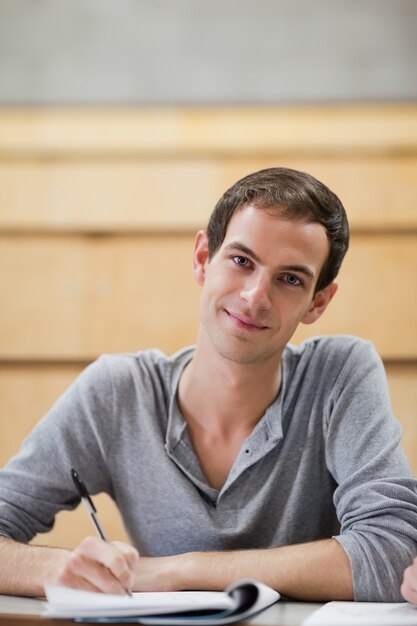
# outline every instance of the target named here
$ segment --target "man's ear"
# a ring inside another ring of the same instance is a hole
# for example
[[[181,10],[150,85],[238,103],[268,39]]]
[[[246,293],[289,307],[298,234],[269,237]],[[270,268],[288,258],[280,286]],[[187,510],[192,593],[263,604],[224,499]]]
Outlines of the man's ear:
[[[307,324],[311,324],[317,320],[322,314],[325,310],[336,292],[338,287],[337,283],[333,282],[315,294],[309,309],[301,320],[302,323]]]
[[[206,230],[200,230],[197,234],[195,239],[193,261],[193,269],[194,277],[197,283],[201,286],[204,284],[206,267],[208,262],[208,236]]]

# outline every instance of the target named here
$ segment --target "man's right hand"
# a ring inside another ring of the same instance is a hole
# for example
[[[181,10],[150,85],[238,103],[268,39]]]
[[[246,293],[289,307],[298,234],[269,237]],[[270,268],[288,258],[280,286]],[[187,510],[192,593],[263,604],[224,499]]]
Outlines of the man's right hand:
[[[124,542],[117,542],[107,543],[96,537],[86,537],[76,549],[69,553],[64,565],[54,580],[47,581],[52,583],[80,589],[116,594],[126,594],[132,590],[139,563],[139,555],[136,549]]]

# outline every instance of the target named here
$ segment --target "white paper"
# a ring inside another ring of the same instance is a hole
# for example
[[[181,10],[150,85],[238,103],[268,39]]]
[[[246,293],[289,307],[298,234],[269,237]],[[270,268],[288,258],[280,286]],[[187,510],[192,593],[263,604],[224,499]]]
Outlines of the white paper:
[[[303,626],[341,626],[400,626],[404,625],[417,626],[417,607],[407,603],[340,602],[330,602],[316,611],[303,622]]]
[[[43,600],[35,598],[4,595],[0,595],[0,614],[21,615],[41,615],[45,609],[46,604]]]
[[[45,591],[48,602],[47,609],[44,615],[51,617],[72,617],[107,616],[152,615],[166,613],[180,612],[186,610],[197,610],[216,609],[221,610],[232,609],[236,606],[232,598],[223,592],[203,592],[199,591],[173,592],[147,592],[133,593],[132,597],[126,596],[99,593],[73,589],[54,585],[45,585]]]
[[[237,602],[233,612],[225,611],[225,615],[219,615],[211,617],[187,616],[186,620],[174,616],[164,615],[166,616],[146,617],[140,620],[142,624],[149,626],[183,626],[185,622],[189,626],[225,626],[238,622],[244,622],[273,604],[280,599],[280,594],[268,586],[256,581],[248,579],[239,581],[231,585],[226,589],[225,593],[233,593],[233,590],[244,589],[246,585],[256,588],[256,598],[248,605]]]
[[[252,579],[243,579],[229,586],[224,592],[202,591],[162,592],[144,592],[134,593],[132,597],[97,593],[50,585],[44,586],[48,602],[44,617],[90,618],[108,621],[117,621],[126,617],[138,618],[143,624],[173,626],[184,623],[184,617],[178,615],[187,611],[186,623],[190,626],[217,626],[229,624],[245,619],[259,612],[279,600],[279,593],[267,586]],[[209,616],[205,611],[213,612]]]

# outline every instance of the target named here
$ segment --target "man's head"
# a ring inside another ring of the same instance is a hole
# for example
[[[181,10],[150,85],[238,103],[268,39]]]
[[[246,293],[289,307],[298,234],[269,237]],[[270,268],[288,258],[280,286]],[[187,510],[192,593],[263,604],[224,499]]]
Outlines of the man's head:
[[[209,259],[215,254],[222,244],[231,218],[239,210],[249,205],[275,212],[286,219],[316,223],[321,224],[325,229],[329,243],[329,254],[321,270],[315,290],[319,291],[331,283],[337,275],[349,243],[349,228],[346,213],[338,197],[322,183],[309,174],[286,168],[269,168],[249,175],[241,179],[225,192],[218,202],[211,216],[207,227]]]

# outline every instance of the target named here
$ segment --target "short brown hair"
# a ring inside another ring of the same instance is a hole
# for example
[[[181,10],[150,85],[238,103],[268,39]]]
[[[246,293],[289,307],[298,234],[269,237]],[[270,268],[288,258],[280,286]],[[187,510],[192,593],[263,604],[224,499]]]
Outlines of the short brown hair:
[[[215,206],[207,227],[209,252],[210,260],[223,243],[229,223],[235,212],[249,205],[262,209],[277,209],[280,215],[290,219],[319,223],[325,228],[330,246],[328,256],[321,270],[316,287],[316,293],[332,282],[337,275],[349,244],[349,226],[345,210],[339,198],[325,185],[309,174],[292,169],[279,167],[266,169],[250,174],[236,182],[231,188],[226,191]]]

